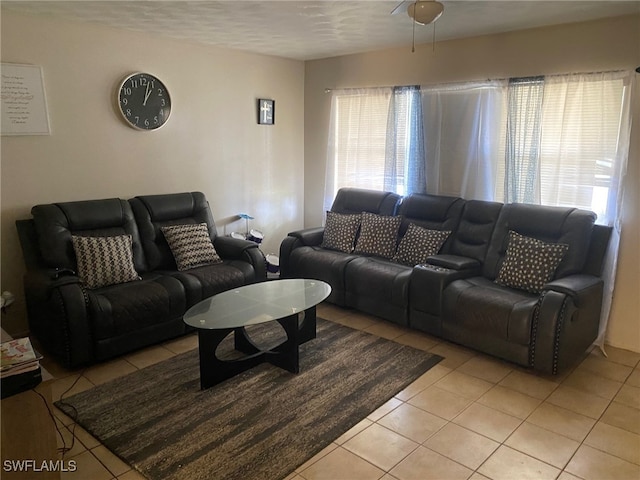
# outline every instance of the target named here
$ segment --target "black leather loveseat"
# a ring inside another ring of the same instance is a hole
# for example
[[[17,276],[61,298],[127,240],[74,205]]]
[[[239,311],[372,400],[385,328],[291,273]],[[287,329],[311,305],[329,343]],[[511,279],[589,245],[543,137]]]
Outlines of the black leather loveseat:
[[[32,219],[16,221],[27,269],[24,284],[30,330],[47,351],[69,368],[103,360],[186,333],[187,329],[181,318],[187,309],[202,299],[237,286],[267,279],[264,257],[255,243],[218,235],[208,202],[201,192],[140,196],[127,200],[118,198],[38,205],[32,208]],[[177,241],[188,239],[180,270],[162,228],[187,226]],[[109,259],[117,258],[115,266],[96,253],[98,248],[112,249]],[[115,271],[118,278],[124,271],[125,278],[94,279],[94,273],[107,277]],[[197,237],[206,244],[194,247],[190,240]],[[114,246],[115,239],[124,242],[125,247]],[[201,247],[209,257],[199,258]],[[86,257],[79,248],[86,248]]]
[[[580,209],[478,201],[437,195],[415,194],[402,198],[388,193],[349,188],[338,191],[331,212],[363,212],[360,229],[356,232],[352,247],[339,251],[327,243],[325,229],[321,227],[292,232],[281,244],[280,255],[281,276],[318,278],[330,283],[334,292],[328,300],[339,305],[358,309],[401,325],[408,326],[543,372],[555,374],[575,361],[597,337],[603,294],[602,266],[610,234],[610,228],[595,224],[595,214]],[[427,239],[439,238],[431,252],[420,259],[407,262],[399,254],[409,228],[416,230],[416,226],[422,227]],[[397,252],[393,255],[361,247],[361,236],[374,234],[378,241],[390,227]],[[365,215],[376,214],[377,228],[366,228]],[[395,198],[396,206],[390,209],[390,201]],[[345,209],[347,204],[358,208]]]

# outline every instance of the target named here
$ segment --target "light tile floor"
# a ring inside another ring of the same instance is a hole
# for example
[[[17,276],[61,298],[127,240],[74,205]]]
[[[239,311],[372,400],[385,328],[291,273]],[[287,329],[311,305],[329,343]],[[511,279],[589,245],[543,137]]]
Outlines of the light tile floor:
[[[317,310],[320,317],[444,356],[444,360],[289,475],[287,480],[333,480],[490,479],[627,480],[640,478],[640,354],[608,347],[606,359],[598,349],[591,350],[574,368],[558,377],[536,375],[519,367],[424,334],[400,327],[368,315],[322,303]],[[52,395],[55,400],[73,385],[67,396],[197,347],[197,336],[190,335],[79,371],[68,372],[50,361],[44,365],[54,376]],[[78,468],[77,472],[63,474],[63,478],[98,480],[134,480],[144,478],[55,408],[55,413],[67,444],[75,437],[74,448],[65,455],[65,459],[76,459]]]

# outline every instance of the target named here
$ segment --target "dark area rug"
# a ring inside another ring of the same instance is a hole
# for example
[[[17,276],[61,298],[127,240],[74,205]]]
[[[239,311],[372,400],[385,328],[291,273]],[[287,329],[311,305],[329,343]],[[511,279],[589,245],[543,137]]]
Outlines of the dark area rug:
[[[155,480],[182,479],[269,480],[283,478],[439,362],[441,357],[318,318],[318,337],[300,346],[300,373],[296,375],[268,364],[263,364],[207,390],[200,390],[197,349],[57,402],[57,406],[72,417],[77,409],[77,422],[121,458],[149,478]],[[251,336],[263,344],[275,341],[281,333],[280,326],[255,326]],[[220,346],[232,352],[231,336]]]

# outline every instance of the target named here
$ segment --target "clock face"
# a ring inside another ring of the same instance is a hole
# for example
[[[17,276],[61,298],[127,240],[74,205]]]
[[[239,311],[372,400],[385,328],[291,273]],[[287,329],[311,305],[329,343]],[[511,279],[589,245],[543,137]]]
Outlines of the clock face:
[[[165,124],[169,117],[171,110],[171,101],[168,90],[162,82],[154,76],[146,73],[136,73],[125,78],[118,91],[118,102],[120,111],[128,125],[139,130],[154,130]]]

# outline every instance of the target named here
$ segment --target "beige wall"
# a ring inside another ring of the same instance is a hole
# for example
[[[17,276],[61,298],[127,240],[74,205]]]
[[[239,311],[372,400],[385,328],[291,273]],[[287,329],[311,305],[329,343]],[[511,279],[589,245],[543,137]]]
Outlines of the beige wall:
[[[24,267],[14,224],[15,219],[28,217],[31,206],[40,203],[187,191],[203,191],[208,197],[221,235],[246,228],[244,222],[234,219],[242,211],[256,216],[250,225],[265,232],[264,251],[277,253],[282,237],[303,225],[304,62],[187,43],[107,28],[19,15],[2,12],[2,62],[42,65],[52,134],[48,136],[1,137],[2,289],[18,294],[18,304],[1,317],[3,326],[13,332],[25,332],[26,328],[21,282]],[[154,132],[139,132],[125,125],[114,107],[115,90],[126,75],[136,71],[151,72],[165,82],[174,103],[167,125]],[[276,100],[276,125],[270,126],[256,125],[256,98],[271,98]]]
[[[634,69],[640,65],[640,16],[635,15],[590,22],[436,43],[435,53],[430,44],[419,46],[413,55],[408,47],[306,62],[305,70],[305,226],[316,226],[322,222],[322,201],[331,95],[324,94],[325,88],[424,84],[545,74],[599,71],[619,69]],[[633,138],[635,143],[630,152],[624,208],[623,233],[617,284],[607,341],[612,345],[640,352],[640,260],[638,255],[640,222],[640,148],[637,143],[640,136],[639,102],[640,86],[638,80],[635,89]]]

